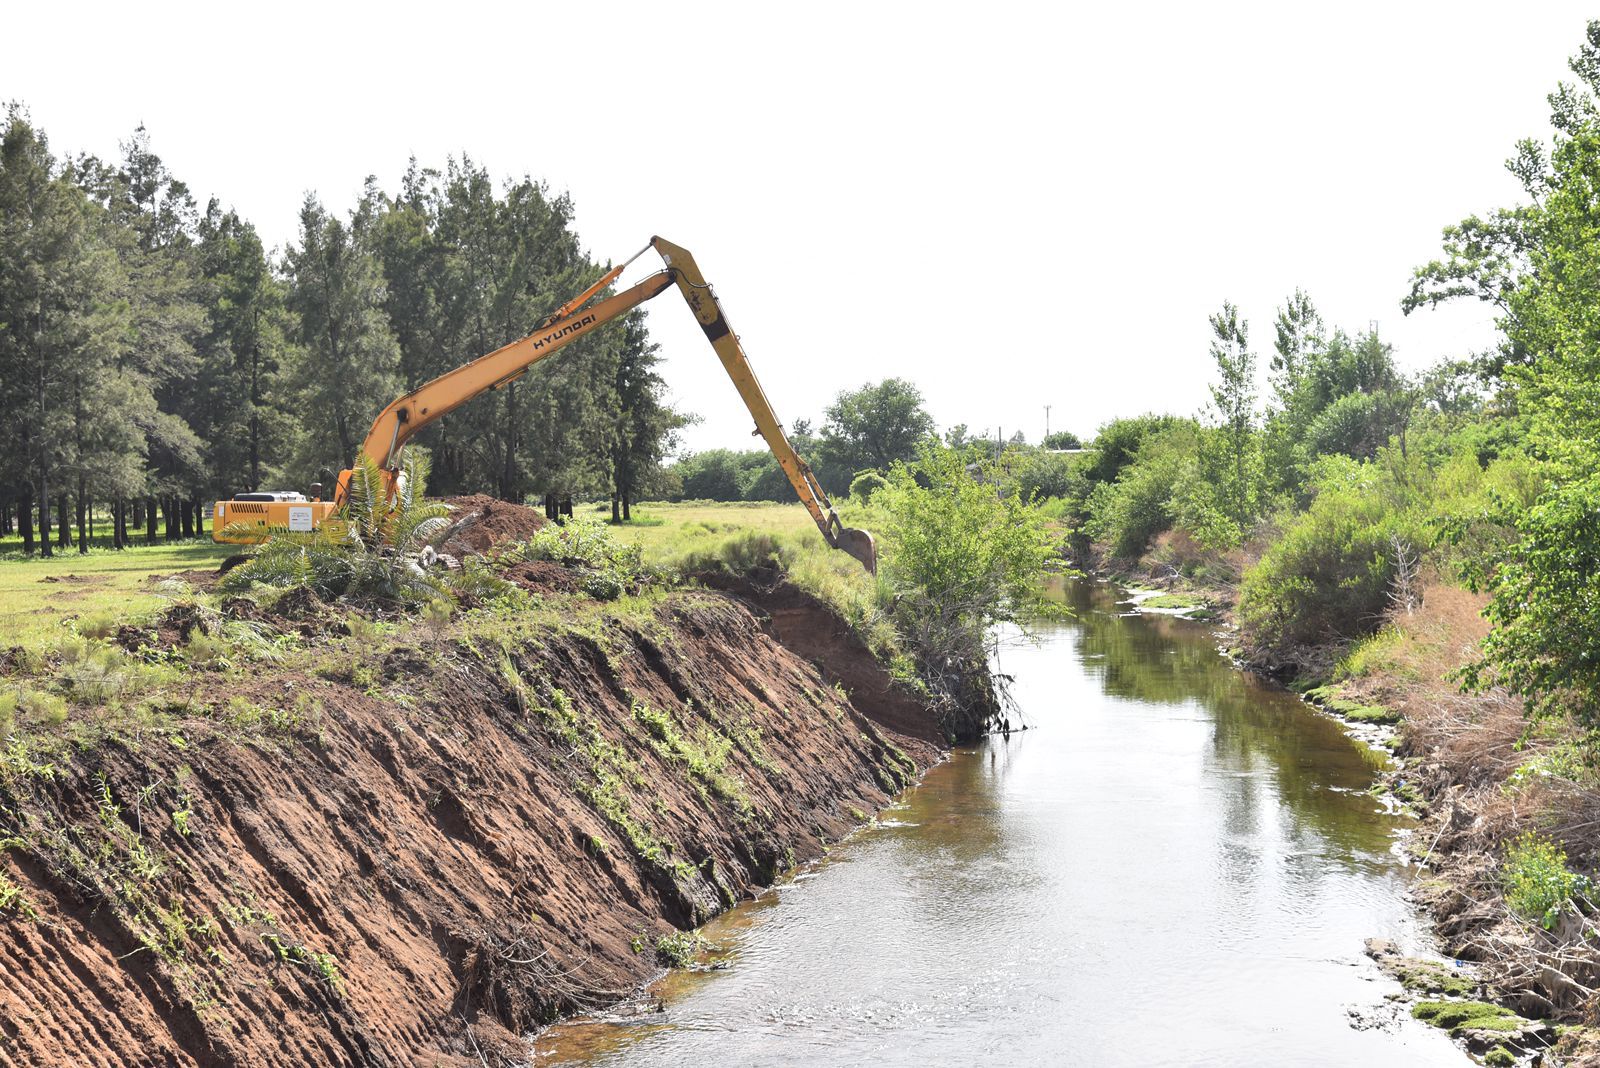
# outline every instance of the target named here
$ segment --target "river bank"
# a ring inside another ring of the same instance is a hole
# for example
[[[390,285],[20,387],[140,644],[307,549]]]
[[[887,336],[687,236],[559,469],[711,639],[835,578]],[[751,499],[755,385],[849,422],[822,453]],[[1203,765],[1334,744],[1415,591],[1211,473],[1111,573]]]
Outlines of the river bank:
[[[514,1064],[526,1057],[521,1035],[543,1022],[621,998],[683,953],[685,933],[842,839],[943,756],[943,733],[824,605],[790,590],[770,614],[753,597],[663,586],[601,601],[584,592],[585,575],[542,562],[505,572],[534,597],[535,611],[470,613],[448,625],[365,618],[305,596],[180,600],[157,618],[39,655],[24,650],[6,658],[3,682],[30,703],[0,766],[0,961],[11,980],[0,993],[0,1061],[75,1066],[90,1049],[109,1064]],[[103,699],[68,709],[49,731],[47,676]]]
[[[778,1067],[805,1055],[819,1063],[914,1066],[949,1063],[1145,1065],[1396,1064],[1457,1068],[1467,1060],[1443,1033],[1411,1018],[1386,998],[1402,989],[1363,955],[1363,940],[1376,932],[1415,955],[1433,945],[1403,893],[1415,870],[1395,849],[1414,821],[1372,803],[1369,759],[1326,716],[1219,658],[1208,626],[1162,615],[1128,615],[1102,585],[1068,581],[1056,593],[1070,614],[1037,625],[1037,641],[1005,640],[996,658],[1029,729],[957,749],[870,825],[779,886],[708,925],[708,971],[674,972],[636,1005],[557,1025],[537,1041],[535,1063],[635,1068],[709,1062]]]
[[[1568,1065],[1600,1066],[1600,1040],[1594,1030],[1600,961],[1575,922],[1546,926],[1514,913],[1507,903],[1503,860],[1515,839],[1531,830],[1563,842],[1579,870],[1592,870],[1599,846],[1592,814],[1600,809],[1600,796],[1584,766],[1576,734],[1569,730],[1529,727],[1519,703],[1501,690],[1466,695],[1453,680],[1489,629],[1481,613],[1487,599],[1437,579],[1423,584],[1415,604],[1392,614],[1373,637],[1353,645],[1307,649],[1288,662],[1255,660],[1237,632],[1237,582],[1197,579],[1155,561],[1136,563],[1100,559],[1093,570],[1099,579],[1129,587],[1134,609],[1200,616],[1218,623],[1219,648],[1242,669],[1280,680],[1364,743],[1389,755],[1381,780],[1386,804],[1415,814],[1423,823],[1407,848],[1428,873],[1417,881],[1412,895],[1430,917],[1447,956],[1471,964],[1467,983],[1406,983],[1415,1011],[1450,1031],[1486,1063],[1520,1063],[1543,1056]],[[1397,964],[1390,953],[1391,972],[1413,978],[1433,974],[1408,962]],[[1467,1014],[1436,1009],[1440,996],[1475,1007]],[[1473,1026],[1486,1016],[1510,1017],[1487,1028]],[[1222,573],[1244,571],[1243,559]]]

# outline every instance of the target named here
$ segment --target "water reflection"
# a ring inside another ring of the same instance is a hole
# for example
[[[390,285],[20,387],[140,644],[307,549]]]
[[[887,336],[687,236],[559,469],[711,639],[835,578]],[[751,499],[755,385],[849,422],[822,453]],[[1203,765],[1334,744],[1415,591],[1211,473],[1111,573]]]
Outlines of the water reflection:
[[[1123,616],[1104,589],[1078,584],[1062,591],[1078,618],[1043,630],[1039,645],[1010,645],[999,655],[1032,729],[956,755],[886,815],[885,825],[844,844],[827,864],[712,925],[709,935],[729,943],[736,957],[727,972],[670,978],[662,989],[667,1012],[568,1025],[543,1036],[536,1049],[539,1061],[662,1066],[707,1058],[738,1065],[999,1063],[1158,1064],[1466,1064],[1441,1035],[1404,1022],[1389,1031],[1352,1031],[1344,1007],[1377,1004],[1387,989],[1358,957],[1362,938],[1375,934],[1415,943],[1414,919],[1400,897],[1408,873],[1390,850],[1400,826],[1364,794],[1371,766],[1329,720],[1230,668],[1216,654],[1208,627],[1173,619]]]

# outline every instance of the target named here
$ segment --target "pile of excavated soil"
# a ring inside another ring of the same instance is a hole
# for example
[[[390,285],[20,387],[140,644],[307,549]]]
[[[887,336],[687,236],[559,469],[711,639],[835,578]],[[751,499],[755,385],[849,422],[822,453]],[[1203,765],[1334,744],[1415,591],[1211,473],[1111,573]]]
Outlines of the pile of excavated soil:
[[[892,696],[886,679],[797,601],[784,604],[782,632],[806,636],[834,669],[824,672],[769,631],[740,600],[704,591],[670,596],[646,619],[608,621],[603,634],[555,630],[485,653],[480,642],[419,636],[384,653],[333,645],[313,673],[256,665],[220,686],[209,672],[158,723],[51,754],[48,772],[22,763],[0,778],[0,873],[18,892],[0,923],[0,1063],[54,1067],[85,1064],[505,1065],[528,1060],[523,1035],[554,1016],[620,999],[657,971],[656,939],[696,925],[823,850],[940,756],[937,746],[904,735],[910,710]],[[162,623],[176,633],[199,622],[180,612]],[[840,677],[861,683],[847,701],[831,684]]]
[[[505,501],[483,494],[447,498],[444,503],[452,507],[452,527],[440,545],[441,552],[458,557],[475,554],[481,555],[500,545],[525,540],[549,522],[539,509]]]
[[[502,573],[502,577],[532,592],[543,593],[570,594],[580,590],[579,578],[571,569],[550,561],[524,561],[512,565]]]

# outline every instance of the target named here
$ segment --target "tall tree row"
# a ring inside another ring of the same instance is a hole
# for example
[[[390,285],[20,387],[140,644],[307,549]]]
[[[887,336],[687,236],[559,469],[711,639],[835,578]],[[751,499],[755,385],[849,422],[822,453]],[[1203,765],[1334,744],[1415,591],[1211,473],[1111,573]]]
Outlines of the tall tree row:
[[[604,269],[585,255],[572,228],[572,203],[529,177],[498,185],[482,166],[463,156],[439,171],[412,165],[393,194],[369,179],[352,211],[342,213],[307,195],[294,241],[279,255],[266,248],[253,225],[212,198],[204,209],[155,152],[144,128],[134,131],[115,161],[55,155],[24,109],[10,107],[0,148],[0,534],[18,533],[27,552],[86,547],[97,516],[114,544],[203,535],[206,500],[242,490],[304,489],[352,463],[374,415],[396,395],[521,337]],[[610,495],[623,518],[637,493],[651,488],[683,416],[669,408],[643,318],[636,313],[616,328],[596,332],[427,429],[418,442],[433,451],[436,489],[446,493],[484,491],[509,499]]]

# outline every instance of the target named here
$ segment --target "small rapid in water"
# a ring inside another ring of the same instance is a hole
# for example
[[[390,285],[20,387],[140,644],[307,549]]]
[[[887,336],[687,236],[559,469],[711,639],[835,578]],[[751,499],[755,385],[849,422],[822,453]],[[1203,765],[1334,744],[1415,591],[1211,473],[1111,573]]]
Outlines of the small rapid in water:
[[[1211,626],[1169,617],[1128,614],[1105,587],[1075,581],[1062,590],[1077,619],[1038,626],[1036,644],[1008,641],[997,656],[1029,729],[955,753],[868,829],[836,847],[828,860],[709,924],[703,934],[721,947],[716,971],[673,973],[651,990],[654,1000],[551,1028],[535,1042],[535,1063],[625,1066],[694,1064],[927,1066],[938,1064],[1461,1066],[1471,1063],[1446,1037],[1384,1001],[1399,989],[1362,956],[1363,939],[1381,935],[1412,951],[1429,945],[1403,893],[1416,873],[1395,848],[1408,826],[1368,794],[1377,766],[1335,723],[1288,695],[1234,669],[1217,654]]]

